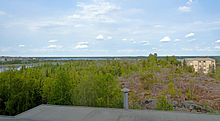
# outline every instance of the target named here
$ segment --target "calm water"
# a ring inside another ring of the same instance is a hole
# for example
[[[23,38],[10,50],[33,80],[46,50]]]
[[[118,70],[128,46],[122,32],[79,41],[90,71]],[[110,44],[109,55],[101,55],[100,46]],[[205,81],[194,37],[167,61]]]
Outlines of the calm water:
[[[7,66],[4,66],[0,67],[0,72],[2,72],[6,70],[9,70],[9,67]],[[17,70],[19,70],[23,67],[21,66],[15,66],[13,67]],[[34,67],[32,65],[25,65],[26,68]]]

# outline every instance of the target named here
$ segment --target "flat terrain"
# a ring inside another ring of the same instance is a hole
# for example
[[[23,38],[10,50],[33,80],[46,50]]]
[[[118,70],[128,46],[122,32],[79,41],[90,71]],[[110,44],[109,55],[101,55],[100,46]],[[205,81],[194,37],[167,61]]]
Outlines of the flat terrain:
[[[183,113],[179,112],[163,111],[141,110],[125,110],[123,109],[105,108],[81,107],[79,106],[70,106],[50,105],[41,105],[36,107],[13,117],[13,116],[8,117],[6,116],[0,116],[0,121],[220,121],[220,115],[199,114],[195,113]]]

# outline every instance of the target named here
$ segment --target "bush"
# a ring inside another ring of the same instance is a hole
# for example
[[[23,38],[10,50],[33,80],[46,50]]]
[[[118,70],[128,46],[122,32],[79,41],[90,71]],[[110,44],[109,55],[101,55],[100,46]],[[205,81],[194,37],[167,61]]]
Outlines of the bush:
[[[156,110],[160,110],[169,111],[173,111],[174,109],[173,110],[173,105],[168,103],[168,102],[165,96],[159,96],[157,102]]]
[[[142,109],[139,103],[140,101],[140,99],[136,96],[134,92],[131,92],[129,95],[129,103],[130,101],[129,108],[132,109]]]
[[[194,91],[189,90],[186,92],[187,100],[194,100],[198,97],[195,96],[197,95],[192,92]]]
[[[148,89],[146,90],[151,89],[154,87],[154,83],[157,82],[156,77],[155,78],[154,73],[144,72],[146,73],[142,73],[140,76],[141,83],[143,84],[144,89]]]
[[[220,67],[217,67],[216,69],[216,73],[215,77],[217,81],[220,81]]]
[[[171,81],[170,84],[169,82],[165,91],[169,94],[170,94],[172,99],[174,99],[179,98],[177,97],[181,95],[181,91],[177,89],[179,88],[175,87],[175,86]]]

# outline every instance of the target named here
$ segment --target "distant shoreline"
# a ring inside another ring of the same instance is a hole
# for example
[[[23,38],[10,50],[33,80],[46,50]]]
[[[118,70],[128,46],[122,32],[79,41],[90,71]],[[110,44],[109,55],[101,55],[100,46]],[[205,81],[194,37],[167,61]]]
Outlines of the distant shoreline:
[[[17,58],[146,58],[149,56],[44,56],[46,57],[42,56],[0,56],[0,58],[2,57]],[[174,57],[181,58],[187,58],[202,57],[208,57],[213,58],[215,57],[220,58],[220,54],[219,56],[181,56],[177,55],[176,57],[174,54]],[[156,56],[159,58],[163,58],[168,56]],[[171,57],[173,56],[169,56],[167,57]]]

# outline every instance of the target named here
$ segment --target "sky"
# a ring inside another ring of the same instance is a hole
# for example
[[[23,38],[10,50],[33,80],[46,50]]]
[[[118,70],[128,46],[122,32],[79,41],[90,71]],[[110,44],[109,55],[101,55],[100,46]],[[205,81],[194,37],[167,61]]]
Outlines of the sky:
[[[133,0],[0,0],[0,56],[73,56],[144,56],[152,53],[156,53],[160,56],[174,55],[179,56],[220,56],[220,0]]]

